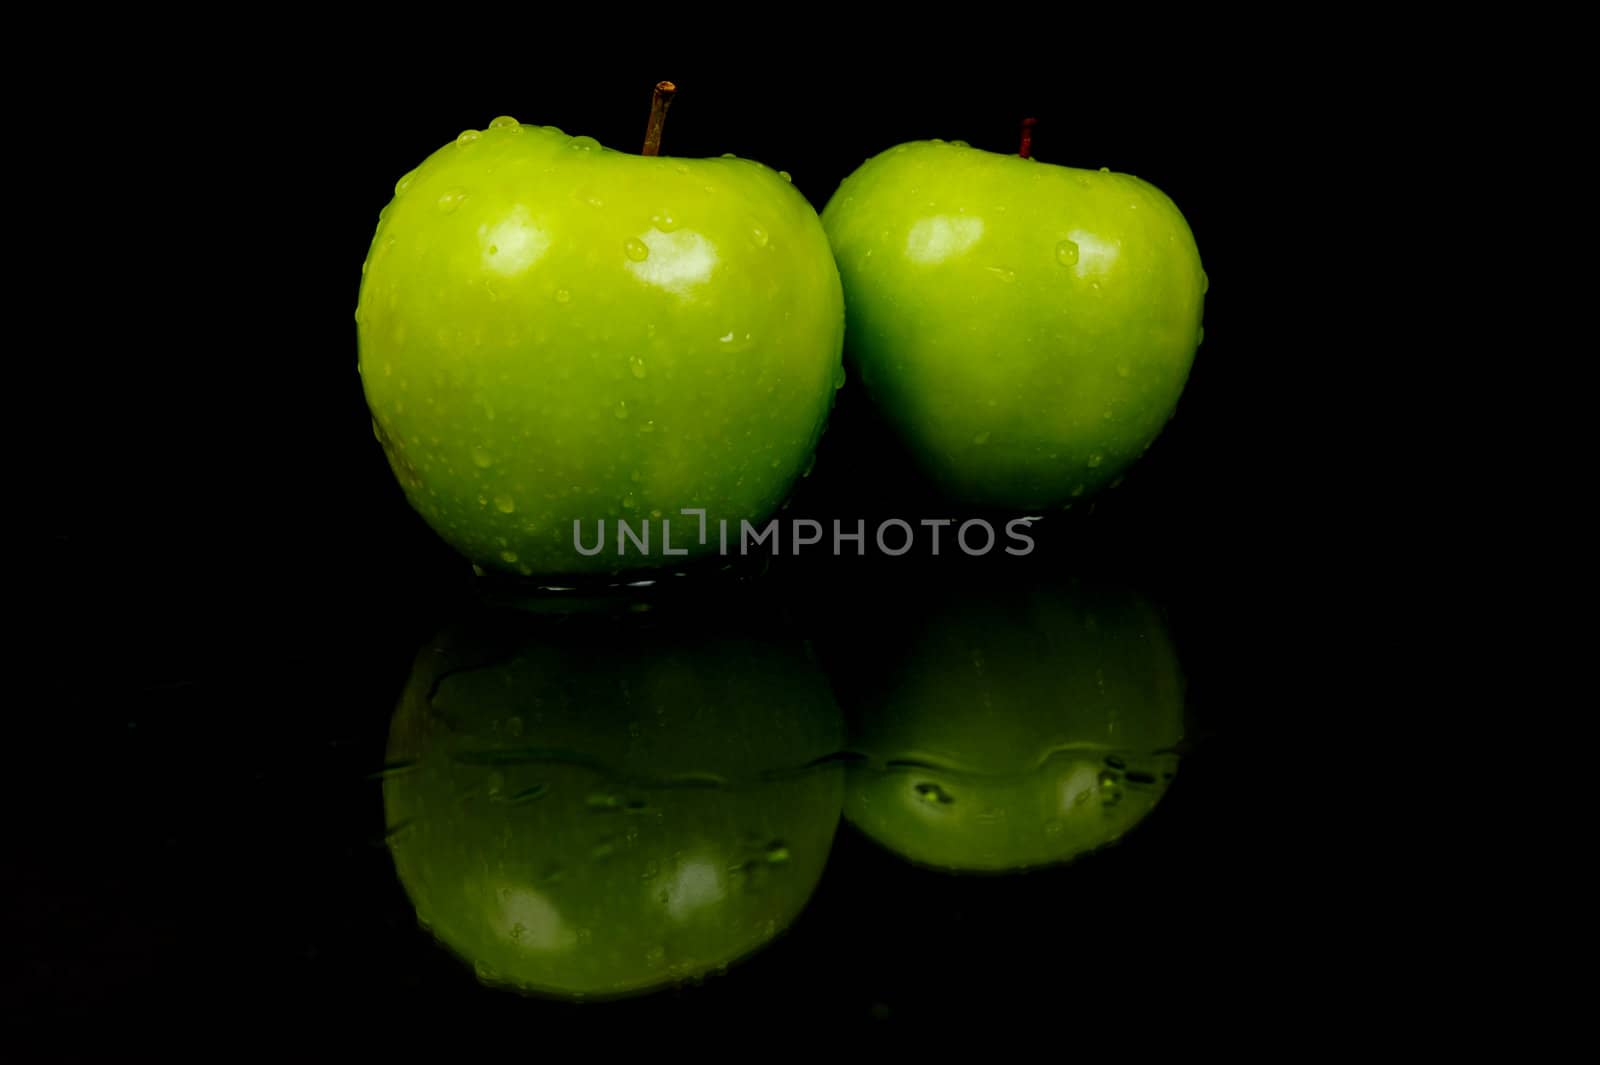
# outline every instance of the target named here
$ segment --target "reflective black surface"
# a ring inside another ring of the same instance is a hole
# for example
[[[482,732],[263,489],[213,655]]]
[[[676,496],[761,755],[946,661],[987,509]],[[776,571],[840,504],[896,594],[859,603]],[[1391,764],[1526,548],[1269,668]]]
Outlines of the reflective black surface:
[[[1274,799],[1294,792],[1274,724],[1239,681],[1255,636],[1233,611],[1209,610],[1161,585],[1095,584],[1046,563],[1073,542],[1040,532],[1038,558],[806,564],[789,558],[713,592],[635,592],[621,602],[539,613],[480,605],[471,576],[412,585],[413,595],[372,603],[336,639],[314,620],[240,638],[203,667],[170,677],[121,652],[116,628],[54,662],[54,676],[82,678],[84,654],[118,662],[120,683],[72,694],[77,718],[53,723],[77,786],[34,794],[49,816],[33,825],[50,859],[15,871],[53,919],[26,932],[56,1009],[96,1011],[156,1002],[171,987],[246,1014],[289,991],[307,1003],[423,1008],[471,1018],[524,1010],[580,1026],[603,1022],[561,998],[655,988],[655,994],[589,1009],[678,1017],[865,1022],[1053,998],[1085,980],[1094,995],[1149,983],[1204,995],[1210,966],[1265,948],[1260,923],[1286,906],[1269,841],[1285,819]],[[727,908],[753,876],[756,903],[701,926],[682,925],[685,891]],[[523,934],[581,962],[570,980],[538,950],[529,969],[515,969]],[[823,731],[794,745],[780,738],[797,714],[822,715]],[[892,793],[906,798],[876,819],[859,808]],[[553,918],[558,903],[582,911],[570,929]],[[510,956],[482,957],[497,928]],[[483,984],[539,990],[534,1000]],[[647,743],[653,721],[670,750]]]

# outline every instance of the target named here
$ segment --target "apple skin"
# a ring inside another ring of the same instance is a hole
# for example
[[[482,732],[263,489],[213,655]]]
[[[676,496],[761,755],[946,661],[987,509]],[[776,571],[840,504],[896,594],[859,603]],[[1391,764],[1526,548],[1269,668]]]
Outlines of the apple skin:
[[[421,924],[493,986],[571,998],[622,996],[695,979],[763,946],[796,918],[820,879],[840,817],[844,781],[836,763],[807,764],[841,749],[844,726],[825,677],[800,641],[743,635],[727,625],[641,618],[543,618],[491,610],[445,632],[421,653],[392,721],[384,793],[392,857]]]
[[[915,863],[948,871],[1006,872],[1067,862],[1122,837],[1156,806],[1175,774],[1184,727],[1184,684],[1177,657],[1158,613],[1132,593],[1080,583],[1045,583],[1032,587],[968,585],[905,600],[901,617],[872,624],[873,631],[899,633],[841,671],[840,694],[851,717],[851,749],[866,758],[849,773],[846,818],[880,844]]]
[[[844,180],[821,215],[844,282],[848,316],[847,357],[875,404],[935,484],[952,499],[977,506],[1022,509],[1059,509],[1114,482],[1145,452],[1175,411],[1200,340],[1205,276],[1192,233],[1180,212],[1159,189],[1131,175],[1073,169],[937,141],[903,144],[871,158]]]
[[[843,308],[840,281],[816,213],[789,182],[761,164],[732,157],[694,160],[619,154],[587,138],[501,119],[438,150],[397,184],[395,198],[383,211],[366,261],[357,314],[361,375],[376,434],[410,503],[444,539],[481,566],[525,575],[616,572],[651,565],[651,560],[617,557],[613,519],[650,520],[653,565],[663,563],[660,520],[674,520],[672,547],[701,555],[697,518],[679,516],[679,508],[706,508],[710,521],[762,520],[778,507],[808,465],[842,379]],[[586,544],[603,518],[612,542],[593,558],[573,547],[573,521],[584,521]]]

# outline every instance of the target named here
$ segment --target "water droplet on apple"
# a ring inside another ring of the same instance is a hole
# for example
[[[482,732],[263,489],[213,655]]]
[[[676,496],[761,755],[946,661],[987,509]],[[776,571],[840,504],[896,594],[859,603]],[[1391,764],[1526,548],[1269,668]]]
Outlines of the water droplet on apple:
[[[767,233],[761,226],[754,226],[751,231],[751,238],[756,247],[763,247],[767,246],[769,238]]]
[[[835,391],[841,390],[846,381],[846,371],[843,365],[841,364],[835,367],[833,375],[833,387]]]
[[[591,151],[600,147],[599,143],[594,138],[586,136],[573,137],[568,146],[570,150]]]
[[[1099,453],[1092,453],[1087,460],[1087,467],[1094,468],[1100,466],[1103,461],[1103,455]]]
[[[396,196],[403,194],[410,186],[415,179],[417,171],[413,169],[402,176],[396,183],[394,190]]]
[[[719,158],[728,159],[732,159],[737,158],[734,153],[728,152],[730,153],[723,153]]]
[[[1099,172],[1104,173],[1110,173],[1109,167],[1102,166],[1099,170]]]
[[[568,303],[571,298],[570,292],[564,288],[555,290],[554,299],[559,303]]]
[[[802,479],[810,476],[816,464],[816,454],[813,452],[809,458],[806,465],[801,474]]]
[[[493,458],[489,453],[480,448],[475,448],[472,453],[472,458],[475,465],[479,468],[487,469],[493,464]]]
[[[479,131],[472,129],[466,129],[458,137],[456,143],[462,147],[466,147],[477,141],[481,135]]]
[[[970,147],[969,141],[959,140],[953,140],[948,143],[952,146],[962,148],[966,148]]]
[[[730,344],[735,340],[735,333],[730,330],[729,332],[719,337],[719,343]]]
[[[674,171],[679,174],[687,174],[689,171],[689,167],[683,163],[679,163],[674,165]]]
[[[637,504],[635,496],[630,493],[623,497],[621,501],[621,506],[625,509],[634,509]]]
[[[489,125],[489,129],[507,129],[517,132],[521,132],[521,125],[518,120],[511,116],[506,115],[502,115],[493,119]]]
[[[1201,294],[1203,295],[1207,293],[1209,288],[1209,279],[1208,274],[1204,271],[1202,271],[1202,277]]]
[[[500,552],[499,557],[505,562],[509,564],[515,564],[518,560],[518,556],[515,552],[508,549]]]
[[[630,371],[635,378],[643,379],[647,372],[643,360],[637,356],[630,356],[629,361]]]
[[[458,187],[446,191],[439,197],[438,204],[439,209],[445,213],[453,213],[460,205],[466,196],[465,191]]]
[[[1092,281],[1090,288],[1097,291],[1102,287],[1098,281]]]
[[[915,793],[925,802],[932,804],[948,805],[954,802],[954,798],[937,783],[926,782],[915,785]]]
[[[645,433],[653,433],[655,430],[655,422],[652,420],[648,420],[640,426],[640,432]]]
[[[514,512],[516,508],[514,499],[507,495],[497,495],[494,501],[496,509],[502,513],[509,514]]]
[[[678,223],[674,217],[668,212],[662,212],[652,216],[652,222],[657,230],[663,233],[671,232],[678,228]]]
[[[779,175],[785,182],[792,183],[792,175],[787,171],[780,170]]]
[[[1056,243],[1055,253],[1058,263],[1064,266],[1073,266],[1078,263],[1080,254],[1079,245],[1074,241],[1067,238]]]
[[[554,125],[546,125],[540,128],[545,132],[561,136],[565,135],[564,130]]]
[[[1001,267],[989,267],[988,270],[1001,281],[1005,283],[1012,283],[1015,279],[1015,273],[1007,268]]]
[[[615,417],[619,419],[626,419],[628,416],[628,410],[625,401],[619,400],[614,411]]]
[[[631,260],[636,262],[645,260],[650,252],[644,243],[635,238],[629,238],[624,245],[625,254]]]
[[[1197,329],[1195,343],[1197,347],[1203,343],[1205,332],[1203,326],[1202,326]]]

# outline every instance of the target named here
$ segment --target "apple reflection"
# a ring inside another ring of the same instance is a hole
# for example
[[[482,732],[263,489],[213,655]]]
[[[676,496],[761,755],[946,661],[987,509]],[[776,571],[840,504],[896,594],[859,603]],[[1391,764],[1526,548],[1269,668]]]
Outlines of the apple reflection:
[[[1159,613],[1133,593],[1072,580],[1025,580],[1020,582],[962,581],[924,587],[896,597],[892,619],[877,618],[874,638],[847,638],[834,648],[833,663],[851,723],[851,748],[863,757],[849,775],[845,817],[889,850],[921,865],[954,871],[1003,872],[1066,862],[1119,839],[1151,812],[1176,774],[1184,723],[1184,687],[1177,657]]]
[[[384,793],[392,859],[423,927],[474,968],[485,983],[565,997],[619,996],[683,982],[720,968],[768,943],[797,917],[819,881],[841,813],[844,780],[829,756],[843,743],[843,725],[828,684],[802,641],[764,630],[773,612],[751,613],[716,598],[696,605],[550,615],[487,609],[448,629],[421,652],[392,721]]]

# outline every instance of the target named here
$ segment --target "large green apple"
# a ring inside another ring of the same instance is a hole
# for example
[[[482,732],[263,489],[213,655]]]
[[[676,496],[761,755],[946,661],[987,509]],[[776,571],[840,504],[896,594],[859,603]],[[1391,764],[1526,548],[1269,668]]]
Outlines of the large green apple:
[[[954,583],[896,598],[895,617],[867,621],[879,638],[841,649],[840,689],[852,719],[851,747],[866,758],[851,770],[846,802],[846,818],[886,847],[919,864],[950,870],[998,872],[1063,862],[1114,841],[1142,820],[1158,802],[1177,770],[1175,747],[1183,737],[1184,695],[1179,663],[1158,613],[1130,592],[1048,581],[1033,585]]]
[[[816,213],[784,177],[757,163],[731,157],[693,160],[617,153],[587,139],[502,118],[443,147],[398,182],[394,199],[383,212],[366,262],[357,315],[362,379],[377,435],[410,502],[444,539],[481,565],[526,575],[619,571],[663,561],[663,521],[672,521],[671,550],[702,554],[698,518],[679,516],[682,508],[704,508],[710,520],[760,520],[777,508],[810,461],[842,375],[843,305],[837,271]],[[619,558],[615,520],[650,524],[649,558],[631,543]],[[593,547],[597,520],[606,522],[606,548],[591,557],[574,550],[574,521]]]
[[[835,761],[812,764],[841,748],[844,727],[825,678],[802,642],[752,635],[748,619],[642,615],[555,618],[488,611],[444,634],[421,653],[392,722],[384,793],[393,859],[420,922],[491,984],[563,996],[619,996],[695,978],[763,946],[795,919],[819,881],[840,816],[844,781]]]
[[[848,316],[847,351],[868,394],[933,480],[952,498],[975,505],[1032,509],[1062,507],[1111,483],[1142,455],[1174,412],[1200,339],[1205,276],[1190,228],[1170,199],[1154,186],[1131,175],[1074,169],[937,141],[903,144],[870,159],[842,183],[822,213],[844,283]]]

